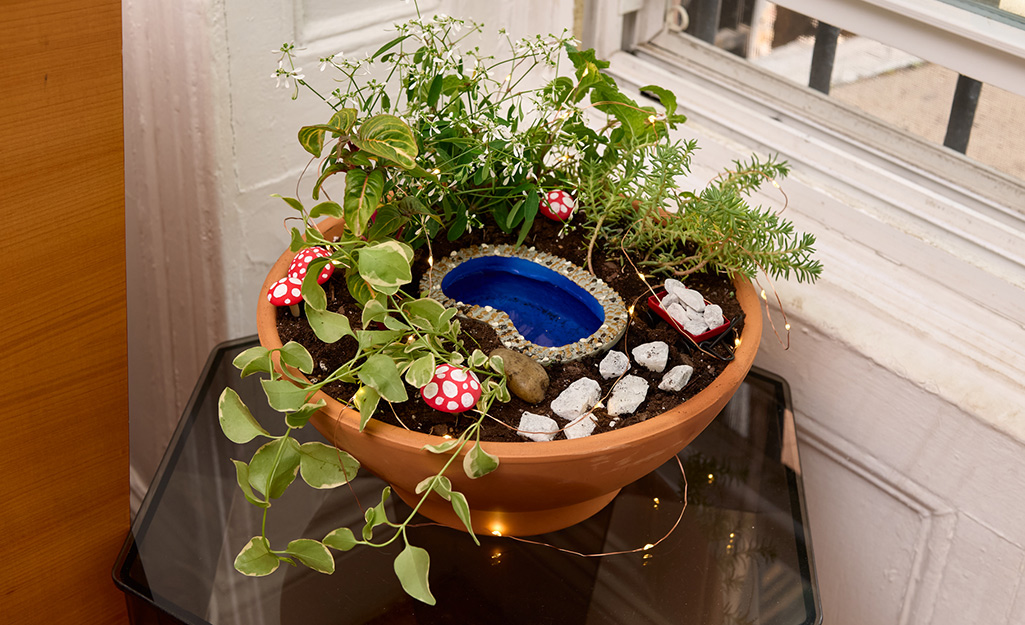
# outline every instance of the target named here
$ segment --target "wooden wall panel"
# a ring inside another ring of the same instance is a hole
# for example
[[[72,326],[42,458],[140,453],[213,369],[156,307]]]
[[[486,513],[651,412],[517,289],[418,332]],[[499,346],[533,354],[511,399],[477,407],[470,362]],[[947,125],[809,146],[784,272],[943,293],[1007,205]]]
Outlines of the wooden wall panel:
[[[111,582],[110,570],[129,525],[122,92],[120,0],[5,0],[0,3],[0,209],[0,367],[0,537],[4,545],[4,565],[0,571],[0,623],[127,623],[124,598]]]

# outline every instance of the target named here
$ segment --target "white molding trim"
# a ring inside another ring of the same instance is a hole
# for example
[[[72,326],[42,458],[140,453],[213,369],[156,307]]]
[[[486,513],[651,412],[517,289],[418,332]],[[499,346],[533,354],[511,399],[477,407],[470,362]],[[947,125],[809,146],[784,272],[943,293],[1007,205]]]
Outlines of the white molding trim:
[[[854,445],[812,418],[797,411],[795,415],[800,448],[813,449],[916,513],[921,524],[914,551],[915,555],[908,579],[907,591],[901,610],[900,625],[931,623],[933,608],[937,602],[957,523],[957,513],[945,500],[914,482],[896,469],[881,462],[866,451]],[[809,523],[813,531],[815,527],[813,518]]]
[[[1020,28],[962,8],[936,0],[925,1],[919,0],[781,0],[779,5],[939,64],[981,81],[1021,95],[1025,95],[1025,32]]]

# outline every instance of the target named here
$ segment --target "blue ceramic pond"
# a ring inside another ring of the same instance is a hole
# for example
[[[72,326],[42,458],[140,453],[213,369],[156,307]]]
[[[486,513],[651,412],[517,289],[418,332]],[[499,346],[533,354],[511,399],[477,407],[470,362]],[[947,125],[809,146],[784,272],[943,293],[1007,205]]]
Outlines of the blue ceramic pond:
[[[503,244],[493,245],[481,244],[454,251],[447,256],[435,260],[432,270],[421,281],[421,292],[448,307],[456,307],[462,315],[490,324],[505,347],[521,352],[543,364],[571,361],[606,350],[623,336],[628,318],[627,310],[620,296],[604,282],[570,261],[538,250]]]
[[[592,335],[602,326],[605,316],[604,308],[593,295],[565,276],[547,267],[523,258],[499,256],[486,256],[466,260],[447,273],[442,282],[442,291],[449,298],[468,304],[491,307],[506,313],[518,332],[528,341],[543,347],[558,347],[574,343]]]

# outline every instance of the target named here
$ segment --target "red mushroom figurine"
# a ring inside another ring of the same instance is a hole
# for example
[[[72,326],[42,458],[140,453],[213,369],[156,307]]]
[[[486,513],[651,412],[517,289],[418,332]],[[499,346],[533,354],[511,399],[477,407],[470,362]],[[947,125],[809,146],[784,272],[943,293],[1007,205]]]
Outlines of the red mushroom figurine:
[[[305,277],[309,265],[314,259],[321,258],[330,257],[331,252],[323,247],[309,247],[299,251],[294,258],[288,270],[287,275],[291,277],[295,277],[301,280]],[[334,271],[334,267],[333,263],[329,262],[325,264],[317,278],[318,283],[322,284],[330,278]]]
[[[575,208],[575,202],[572,196],[567,192],[563,190],[554,190],[547,193],[540,203],[540,211],[547,217],[556,221],[564,222],[569,218]]]
[[[299,317],[299,312],[298,303],[303,301],[301,292],[302,284],[302,280],[293,276],[287,276],[272,284],[268,290],[267,297],[269,302],[276,306],[289,306],[293,316]]]
[[[432,380],[421,389],[421,396],[428,405],[438,410],[451,413],[462,412],[470,409],[475,406],[481,395],[482,390],[478,380],[472,372],[462,368],[447,364],[441,364],[436,367]]]

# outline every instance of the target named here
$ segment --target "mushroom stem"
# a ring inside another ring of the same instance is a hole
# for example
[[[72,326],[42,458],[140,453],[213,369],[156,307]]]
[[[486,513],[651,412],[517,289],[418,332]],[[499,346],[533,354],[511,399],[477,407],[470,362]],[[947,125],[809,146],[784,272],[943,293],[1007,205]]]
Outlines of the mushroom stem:
[[[294,317],[298,317],[300,316],[299,307],[297,304],[294,304],[289,307],[291,312]]]

